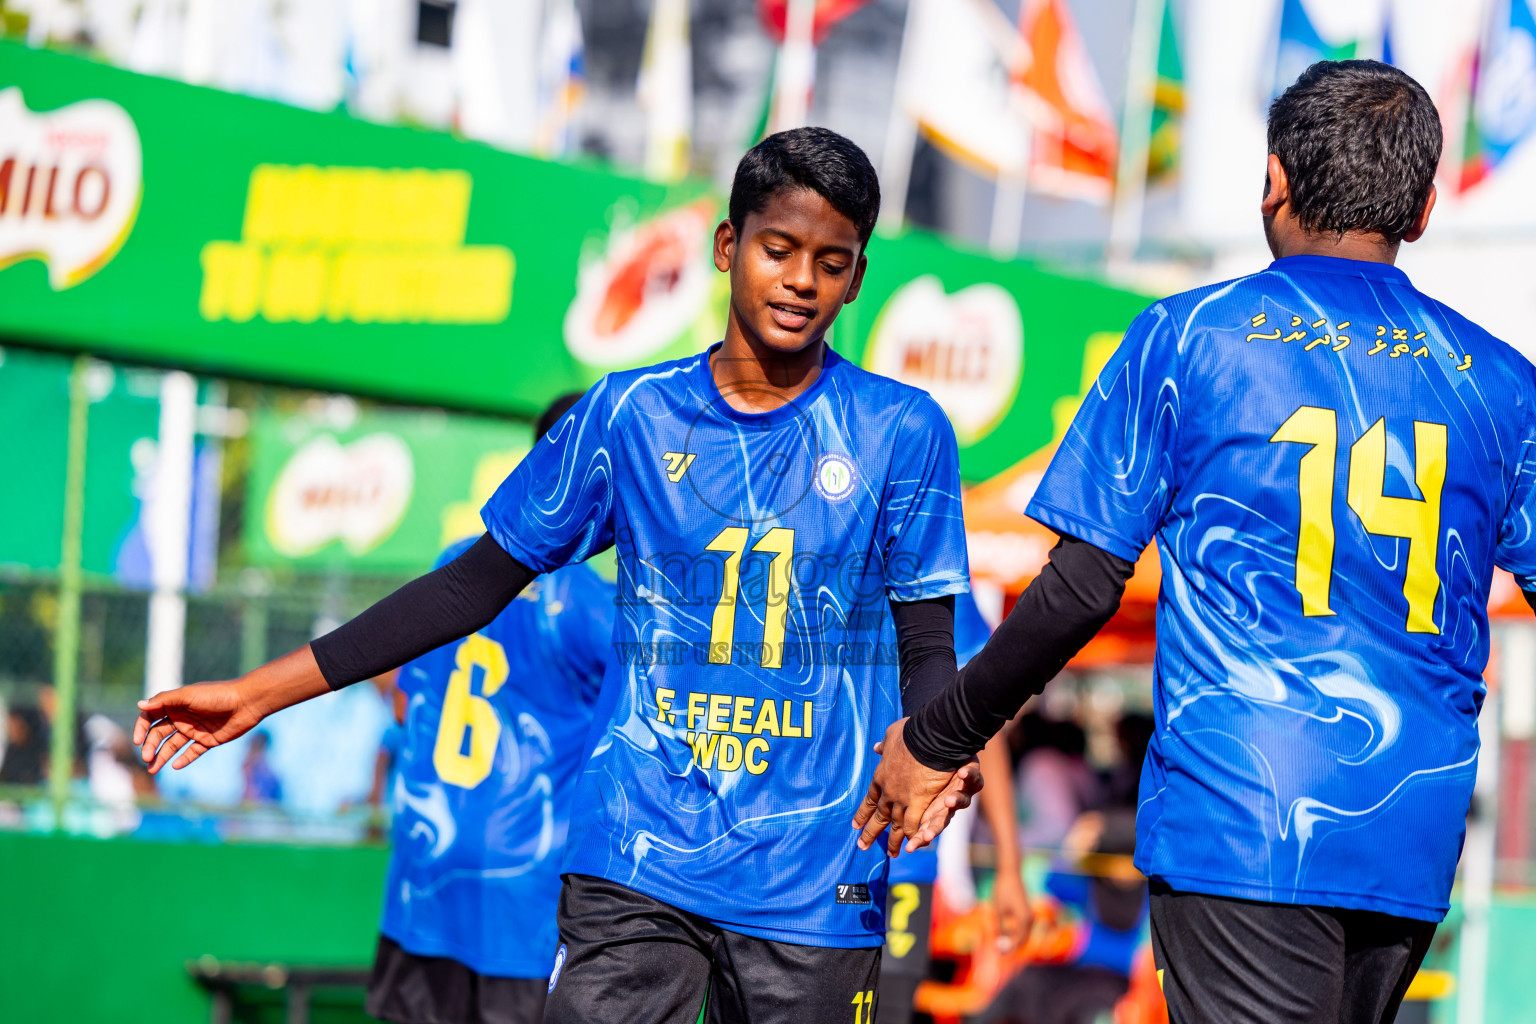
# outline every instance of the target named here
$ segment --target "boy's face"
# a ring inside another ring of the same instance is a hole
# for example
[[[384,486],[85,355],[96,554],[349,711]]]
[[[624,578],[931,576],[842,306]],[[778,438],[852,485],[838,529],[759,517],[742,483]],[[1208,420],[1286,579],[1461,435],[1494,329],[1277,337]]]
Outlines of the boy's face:
[[[855,300],[866,266],[857,226],[813,190],[792,187],[773,196],[761,212],[746,216],[739,237],[728,219],[716,228],[714,250],[715,267],[730,274],[732,318],[749,339],[784,354],[799,352],[822,338],[844,304]]]

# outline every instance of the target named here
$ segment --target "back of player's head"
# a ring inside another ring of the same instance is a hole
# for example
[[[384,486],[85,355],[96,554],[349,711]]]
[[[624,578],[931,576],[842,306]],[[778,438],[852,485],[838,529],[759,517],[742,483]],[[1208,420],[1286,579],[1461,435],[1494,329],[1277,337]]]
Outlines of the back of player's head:
[[[1368,59],[1313,63],[1270,107],[1268,118],[1268,149],[1279,159],[1289,181],[1291,207],[1303,230],[1320,233],[1369,232],[1396,244],[1411,230],[1429,195],[1443,145],[1439,114],[1425,90],[1412,77],[1389,65]]]
[[[739,236],[747,215],[762,212],[773,197],[789,189],[802,188],[815,192],[856,225],[861,241],[867,243],[878,217],[880,202],[879,178],[865,153],[852,141],[828,128],[802,127],[770,135],[747,152],[736,168],[729,201],[729,219]]]
[[[555,399],[540,415],[535,423],[533,440],[536,445],[548,432],[583,396],[584,392],[570,392]]]

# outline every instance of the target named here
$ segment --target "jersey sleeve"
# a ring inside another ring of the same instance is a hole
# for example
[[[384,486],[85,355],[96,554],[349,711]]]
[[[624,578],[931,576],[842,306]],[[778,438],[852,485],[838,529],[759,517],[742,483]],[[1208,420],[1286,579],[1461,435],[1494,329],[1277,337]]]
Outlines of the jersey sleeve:
[[[1178,336],[1168,312],[1158,303],[1139,315],[1087,394],[1026,509],[1026,514],[1059,533],[1073,536],[1133,563],[1152,540],[1169,508],[1175,488],[1175,447],[1180,411]]]
[[[1526,413],[1518,451],[1515,456],[1515,475],[1508,504],[1500,527],[1494,563],[1512,574],[1523,591],[1536,591],[1536,388],[1527,377],[1525,400]]]
[[[613,544],[613,449],[608,440],[608,382],[606,377],[571,408],[508,476],[482,509],[482,519],[489,533],[508,554],[540,573],[583,560]]]
[[[909,409],[896,437],[891,439],[893,453],[881,507],[878,535],[884,558],[884,573],[887,597],[895,601],[916,601],[969,592],[969,577],[956,440],[950,423],[936,402],[924,393]]]

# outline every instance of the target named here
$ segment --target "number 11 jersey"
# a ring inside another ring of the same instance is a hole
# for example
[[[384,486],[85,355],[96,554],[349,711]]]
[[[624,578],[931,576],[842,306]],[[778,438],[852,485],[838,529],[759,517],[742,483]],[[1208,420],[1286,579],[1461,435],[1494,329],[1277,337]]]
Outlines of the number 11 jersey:
[[[619,602],[611,654],[578,787],[564,872],[605,877],[745,935],[814,946],[869,947],[883,942],[886,857],[882,850],[858,851],[850,822],[874,771],[873,745],[899,714],[898,661],[887,602],[923,600],[967,591],[968,581],[956,443],[944,413],[926,393],[866,372],[828,350],[821,374],[801,396],[772,412],[751,415],[734,409],[715,385],[708,354],[606,377],[585,396],[504,482],[482,512],[489,532],[512,556],[541,572],[616,546]]]
[[[1387,265],[1305,255],[1278,260],[1265,272],[1165,299],[1139,316],[1082,407],[1027,510],[1037,520],[1131,560],[1156,539],[1164,572],[1158,606],[1154,704],[1157,728],[1142,775],[1136,864],[1176,889],[1273,902],[1329,905],[1438,921],[1446,911],[1475,773],[1489,636],[1487,604],[1495,564],[1513,572],[1523,588],[1536,587],[1536,371],[1522,356],[1458,314],[1415,290],[1403,272]]]

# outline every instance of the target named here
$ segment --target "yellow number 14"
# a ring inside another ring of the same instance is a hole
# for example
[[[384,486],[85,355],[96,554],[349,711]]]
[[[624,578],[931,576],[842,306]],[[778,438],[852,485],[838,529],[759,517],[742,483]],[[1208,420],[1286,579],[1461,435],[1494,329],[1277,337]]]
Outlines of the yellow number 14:
[[[1442,424],[1415,421],[1415,480],[1423,499],[1385,496],[1386,434],[1384,419],[1378,419],[1351,447],[1346,500],[1369,534],[1407,539],[1409,546],[1403,591],[1408,607],[1406,632],[1439,634],[1433,617],[1440,584],[1436,569],[1441,501],[1447,461],[1447,427]],[[1301,596],[1304,616],[1331,616],[1330,596],[1335,540],[1333,516],[1334,475],[1338,440],[1336,411],[1302,405],[1271,436],[1270,443],[1292,442],[1310,446],[1299,466],[1300,519],[1295,565],[1295,586]]]

